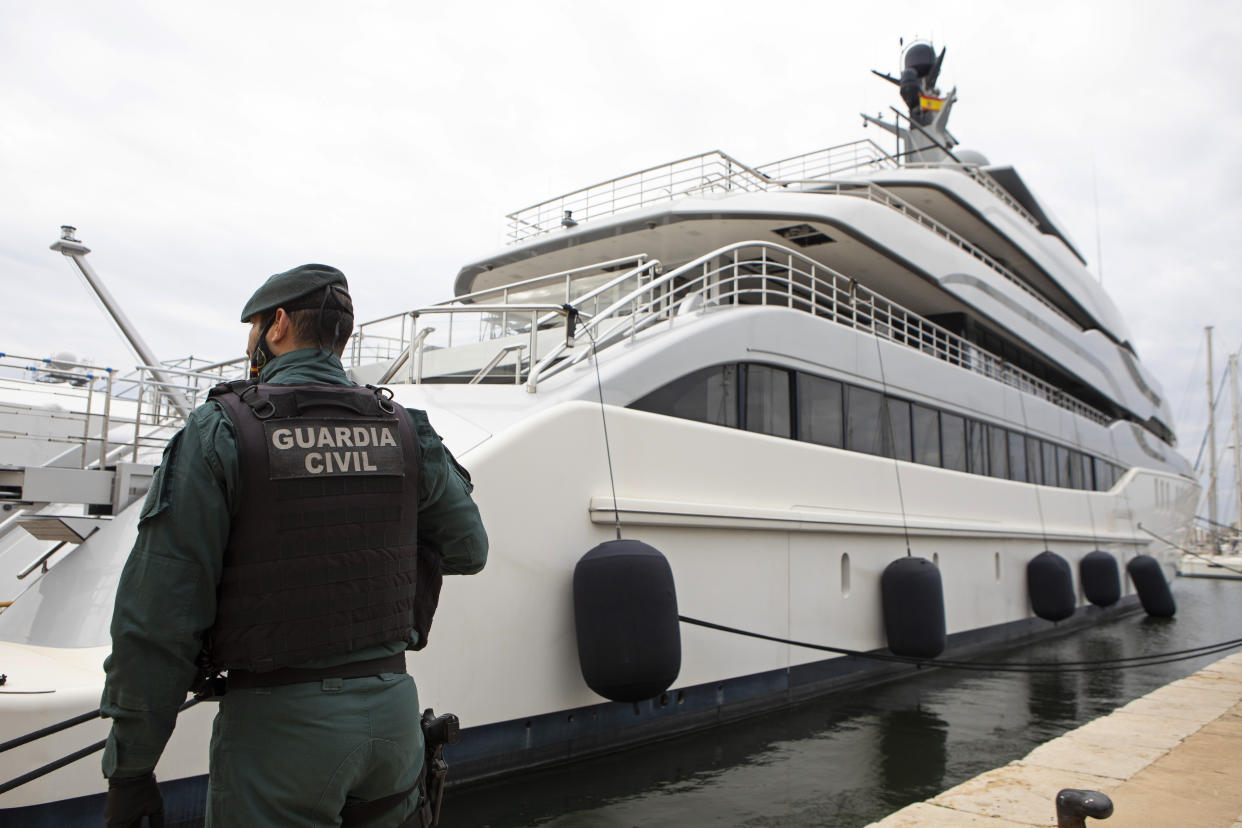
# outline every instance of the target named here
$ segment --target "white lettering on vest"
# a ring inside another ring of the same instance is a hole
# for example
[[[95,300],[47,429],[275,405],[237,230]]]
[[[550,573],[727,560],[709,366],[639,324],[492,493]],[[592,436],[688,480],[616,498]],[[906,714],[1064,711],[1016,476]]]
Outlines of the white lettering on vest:
[[[316,447],[335,447],[332,438],[332,434],[330,429],[326,427],[320,427]]]
[[[379,432],[379,438],[378,445],[383,446],[396,446],[397,443],[391,431],[387,429],[384,429]]]
[[[335,431],[336,447],[353,447],[351,431],[350,427],[337,427]]]
[[[305,460],[305,466],[307,471],[313,474],[320,474],[324,472],[323,461],[323,454],[313,452],[307,454]]]
[[[313,427],[307,427],[303,428],[294,428],[294,434],[298,448],[310,448],[314,447],[314,431]]]
[[[291,430],[286,428],[280,428],[272,432],[272,443],[277,449],[284,450],[291,448],[294,445],[293,434]]]
[[[367,452],[361,452],[362,471],[375,471],[379,468],[375,465],[370,463]]]

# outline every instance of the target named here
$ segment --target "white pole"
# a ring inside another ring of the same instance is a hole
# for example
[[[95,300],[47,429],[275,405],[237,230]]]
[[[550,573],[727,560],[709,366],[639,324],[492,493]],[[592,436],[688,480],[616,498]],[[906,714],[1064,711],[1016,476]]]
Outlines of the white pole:
[[[144,365],[152,366],[151,372],[160,387],[159,392],[187,419],[193,407],[169,378],[154,368],[160,364],[152,352],[133,326],[85,259],[90,249],[73,237],[76,228],[62,225],[62,237],[49,248],[73,260],[91,288],[96,294]]]
[[[1216,491],[1216,478],[1217,474],[1216,461],[1215,409],[1214,401],[1215,397],[1213,382],[1212,338],[1213,326],[1206,326],[1205,330],[1207,346],[1207,387],[1209,420],[1208,427],[1209,449],[1209,475],[1207,496],[1208,500],[1208,515],[1210,523],[1209,534],[1212,546],[1211,554],[1217,554],[1216,545],[1217,526]]]
[[[1238,353],[1229,356],[1231,383],[1231,389],[1233,405],[1233,441],[1235,476],[1235,498],[1238,502],[1235,513],[1235,529],[1242,534],[1242,434],[1239,427],[1240,418],[1239,411],[1238,372]]]

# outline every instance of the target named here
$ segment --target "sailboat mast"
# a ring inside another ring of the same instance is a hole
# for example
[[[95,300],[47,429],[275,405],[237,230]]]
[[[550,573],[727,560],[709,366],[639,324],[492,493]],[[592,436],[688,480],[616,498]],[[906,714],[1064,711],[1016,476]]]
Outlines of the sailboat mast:
[[[1216,484],[1217,468],[1216,463],[1215,398],[1213,382],[1212,336],[1213,326],[1206,326],[1207,380],[1207,393],[1209,418],[1208,427],[1209,451],[1209,473],[1207,494],[1208,502],[1208,516],[1210,524],[1209,534],[1212,542],[1213,554],[1215,554],[1217,517],[1216,500]]]
[[[1242,535],[1242,434],[1239,427],[1238,360],[1238,353],[1229,356],[1233,410],[1233,449],[1235,480],[1235,491],[1234,495],[1237,500],[1235,515],[1235,529]]]

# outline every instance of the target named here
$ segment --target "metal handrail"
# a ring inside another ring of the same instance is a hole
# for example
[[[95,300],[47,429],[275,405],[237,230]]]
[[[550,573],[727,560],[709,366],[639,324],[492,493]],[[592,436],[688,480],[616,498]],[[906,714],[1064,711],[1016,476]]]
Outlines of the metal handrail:
[[[375,320],[367,325],[396,319],[403,316],[411,319],[410,330],[414,335],[408,345],[401,339],[401,350],[379,378],[378,383],[390,382],[413,356],[409,381],[416,384],[422,381],[422,356],[427,337],[435,328],[417,328],[419,316],[431,314],[446,314],[450,315],[491,313],[505,319],[515,313],[539,312],[530,321],[532,336],[530,353],[534,354],[534,332],[545,328],[557,318],[566,316],[565,305],[573,304],[583,320],[593,315],[581,309],[629,281],[638,281],[659,273],[662,265],[660,260],[641,254],[611,260],[531,279],[519,284],[531,285],[566,280],[566,301],[564,305],[542,304],[517,304],[513,303],[491,304],[476,303],[460,304],[461,299],[497,295],[506,299],[514,285],[491,288],[455,299],[450,303],[440,303]],[[575,298],[572,293],[573,275],[632,261],[638,262],[637,266],[619,274]],[[402,337],[406,333],[403,322]],[[450,321],[450,348],[452,326]]]
[[[817,186],[817,191],[864,198],[868,200],[894,209],[945,239],[984,264],[1080,331],[1083,327],[1054,303],[1032,287],[1012,271],[983,250],[918,208],[881,186],[868,182],[839,182],[810,180],[783,182],[787,184],[804,184]]]
[[[502,285],[456,296],[451,299],[435,304],[440,305],[455,304],[477,299],[491,294],[500,293],[507,302],[507,295],[516,290],[534,287],[542,283],[559,281],[563,279],[566,281],[566,301],[570,301],[569,289],[572,279],[566,278],[585,272],[596,270],[603,270],[629,262],[637,262],[640,268],[648,258],[648,254],[642,253],[590,264]]]
[[[548,233],[561,226],[572,227],[578,222],[616,214],[624,210],[670,200],[697,193],[717,191],[763,191],[769,187],[767,177],[718,149],[648,168],[570,192],[508,214],[510,244],[516,243]]]
[[[30,564],[22,571],[15,576],[19,580],[23,580],[41,565],[45,574],[48,570],[47,561],[68,543],[67,541],[61,541]]]
[[[853,169],[870,166],[889,168],[900,166],[898,160],[870,139],[862,139],[848,143],[804,153],[764,164],[754,168],[760,173],[778,182],[789,180],[808,180],[841,173]]]
[[[1003,202],[1036,228],[1040,227],[1040,222],[1002,187],[988,172],[978,165],[947,162],[907,162],[904,166],[908,168],[922,169],[926,168],[945,169],[952,169],[962,172]]]
[[[72,463],[83,468],[102,468],[130,451],[135,462],[142,448],[157,447],[167,440],[166,431],[184,421],[181,403],[194,405],[208,389],[227,378],[222,369],[236,366],[241,360],[232,360],[193,370],[166,365],[139,365],[133,374],[120,376],[117,369],[100,367],[74,361],[32,357],[0,352],[2,363],[25,374],[39,375],[42,371],[68,382],[81,380],[84,384],[68,389],[60,383],[45,383],[17,377],[10,381],[32,390],[74,400],[66,410],[47,412],[44,416],[48,420],[81,421],[81,431],[76,434],[41,435],[9,429],[0,430],[0,437],[44,442],[70,446],[43,463],[58,466]],[[133,407],[133,413],[118,416],[114,404],[120,400]],[[118,436],[117,430],[133,428],[130,437]],[[92,459],[87,449],[98,445],[98,454]]]
[[[515,384],[520,384],[521,372],[521,352],[528,346],[523,343],[516,343],[503,346],[484,367],[479,370],[467,383],[471,385],[478,384],[502,361],[507,354],[514,351],[519,352],[515,361]]]
[[[1035,395],[1104,425],[1111,420],[1103,413],[897,303],[802,254],[772,242],[750,241],[727,245],[668,272],[624,296],[583,324],[583,331],[594,338],[597,350],[623,337],[632,339],[637,333],[662,321],[672,323],[682,305],[694,297],[716,303],[740,305],[743,297],[763,305],[781,305],[856,329],[865,329],[886,340],[909,347]],[[528,372],[527,389],[535,392],[539,381],[583,360],[590,351],[586,349],[566,360],[567,346],[561,343]],[[731,261],[712,267],[713,260],[731,256]],[[745,259],[739,254],[748,250],[758,253]]]

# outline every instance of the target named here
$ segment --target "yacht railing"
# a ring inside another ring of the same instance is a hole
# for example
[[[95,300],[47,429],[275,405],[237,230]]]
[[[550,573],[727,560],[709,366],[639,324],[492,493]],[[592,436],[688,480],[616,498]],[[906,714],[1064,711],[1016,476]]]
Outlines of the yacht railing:
[[[773,181],[810,180],[831,177],[848,171],[865,167],[882,168],[896,168],[900,166],[898,161],[869,138],[790,157],[756,167],[756,171]]]
[[[815,191],[859,197],[894,209],[968,253],[1077,329],[1082,328],[1075,320],[1013,272],[981,249],[930,216],[883,187],[867,182],[791,181],[787,184],[813,186]]]
[[[430,350],[452,349],[455,345],[495,345],[493,361],[469,381],[480,382],[494,369],[511,360],[520,383],[521,365],[539,353],[541,336],[547,342],[546,331],[565,324],[570,309],[588,317],[612,301],[613,296],[628,293],[660,273],[661,261],[639,254],[587,265],[461,296],[449,301],[393,315],[362,325],[356,336],[358,341],[371,342],[378,336],[394,344],[392,360],[376,381],[391,382],[404,372],[404,380],[414,383],[422,382],[424,355]],[[399,333],[383,332],[382,326],[399,325]],[[428,317],[445,320],[425,325]],[[368,360],[353,359],[356,367]],[[519,301],[533,297],[544,301]],[[354,353],[364,353],[366,348],[357,348]],[[438,334],[435,342],[429,341],[433,334]]]
[[[507,215],[509,243],[516,243],[551,232],[559,227],[573,227],[579,222],[611,215],[627,210],[693,195],[739,191],[764,191],[771,183],[764,175],[720,151],[712,151],[646,169],[606,181],[547,200]]]
[[[571,228],[584,221],[611,215],[627,210],[707,192],[764,191],[828,179],[855,170],[866,168],[883,169],[953,169],[967,176],[1038,229],[1040,222],[979,165],[947,162],[903,162],[868,138],[793,156],[752,168],[718,150],[656,166],[558,196],[507,215],[509,244],[514,244],[564,228]]]
[[[830,175],[863,166],[894,168],[901,165],[869,139],[787,158],[752,169],[717,151],[655,167],[580,190],[509,215],[511,244],[552,231],[557,225],[574,226],[580,221],[613,214],[623,210],[703,192],[736,190],[755,191],[801,187],[805,191],[860,196],[897,210],[967,252],[1075,327],[1081,327],[1072,317],[983,250],[917,208],[878,185],[861,181],[830,181]],[[1036,227],[1040,224],[989,175],[976,165],[953,165],[912,163],[903,166],[956,169],[982,186]],[[391,358],[394,354],[387,352],[380,358]]]
[[[10,393],[0,403],[9,426],[0,426],[0,441],[52,444],[62,449],[45,460],[44,465],[102,468],[128,456],[136,463],[141,449],[161,447],[184,419],[177,405],[177,396],[195,406],[205,401],[207,392],[219,382],[245,376],[245,358],[183,369],[176,365],[194,365],[193,359],[153,366],[139,365],[133,373],[122,376],[117,369],[68,360],[0,353],[0,376]],[[27,416],[51,427],[33,430],[21,424]]]
[[[879,338],[902,345],[1040,397],[1060,407],[1106,425],[1109,417],[1048,383],[982,349],[967,340],[800,253],[770,242],[752,241],[726,246],[655,278],[600,311],[584,323],[582,334],[592,339],[598,350],[660,324],[674,325],[680,314],[728,306],[779,306],[799,310],[840,325],[871,332]],[[539,382],[585,359],[593,349],[573,348],[568,342],[551,349],[528,373],[527,390],[535,391]]]
[[[1014,198],[985,170],[977,165],[967,164],[957,164],[950,162],[910,162],[903,165],[907,168],[934,168],[941,169],[945,168],[954,169],[962,173],[983,187],[1017,213],[1026,221],[1038,229],[1040,222]]]

